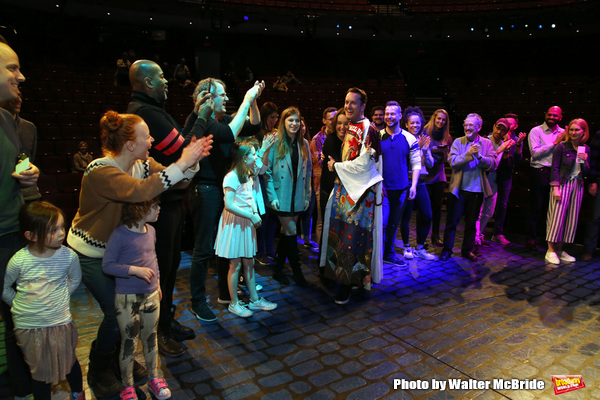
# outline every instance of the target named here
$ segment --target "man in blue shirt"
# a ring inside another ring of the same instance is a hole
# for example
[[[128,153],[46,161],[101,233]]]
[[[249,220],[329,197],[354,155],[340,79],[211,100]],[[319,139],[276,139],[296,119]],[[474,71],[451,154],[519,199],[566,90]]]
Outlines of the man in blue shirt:
[[[402,112],[400,105],[395,101],[391,101],[386,104],[384,120],[386,127],[380,131],[383,168],[383,183],[386,193],[383,210],[384,230],[384,262],[404,266],[404,262],[396,256],[394,246],[398,226],[403,212],[407,191],[410,199],[414,199],[421,166],[421,160],[418,142],[415,136],[400,127]],[[412,184],[409,189],[408,168],[409,163],[412,167]]]

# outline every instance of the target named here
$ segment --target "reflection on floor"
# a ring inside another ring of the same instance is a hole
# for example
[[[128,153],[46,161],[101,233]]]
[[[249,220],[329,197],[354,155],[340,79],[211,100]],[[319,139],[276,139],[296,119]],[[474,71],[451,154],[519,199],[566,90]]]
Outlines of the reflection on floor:
[[[258,312],[248,319],[237,318],[217,303],[216,275],[210,274],[207,284],[211,305],[219,320],[212,324],[198,323],[189,312],[189,255],[184,254],[176,288],[177,319],[197,332],[197,339],[185,342],[188,351],[181,358],[162,358],[162,367],[175,399],[556,399],[551,375],[581,375],[586,388],[560,395],[560,400],[600,398],[600,301],[598,260],[563,265],[553,268],[543,262],[544,252],[533,253],[518,244],[506,246],[490,243],[482,248],[484,256],[474,264],[456,255],[448,262],[412,260],[404,267],[385,265],[385,278],[368,293],[354,293],[349,304],[338,306],[333,301],[334,294],[323,288],[316,274],[316,253],[303,249],[304,272],[310,284],[309,289],[293,285],[283,287],[271,278],[270,267],[257,267],[258,283],[264,286],[262,296],[279,304],[273,312]],[[77,355],[86,374],[89,350],[101,315],[90,293],[82,286],[72,298],[72,309],[80,334]],[[67,399],[68,387],[64,381],[56,389],[53,399]],[[527,389],[514,388],[512,378]],[[4,398],[9,398],[4,377]],[[429,249],[439,255],[440,248]],[[86,397],[93,398],[88,388]],[[140,388],[147,394],[146,385]]]

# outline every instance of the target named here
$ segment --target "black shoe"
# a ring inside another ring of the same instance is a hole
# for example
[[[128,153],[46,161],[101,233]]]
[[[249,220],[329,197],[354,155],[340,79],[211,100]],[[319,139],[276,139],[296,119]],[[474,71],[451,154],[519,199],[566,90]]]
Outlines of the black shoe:
[[[452,254],[452,252],[448,250],[443,250],[440,257],[440,261],[446,261],[450,259]]]
[[[192,314],[199,320],[206,322],[213,322],[217,320],[217,318],[210,308],[208,306],[206,302],[200,302],[202,303],[192,305]]]
[[[342,285],[340,288],[338,293],[335,298],[335,303],[341,305],[348,303],[350,298],[351,292],[351,287],[348,285]]]
[[[390,255],[392,256],[387,256],[383,258],[383,262],[386,263],[396,265],[400,267],[402,267],[406,266],[406,264],[404,260],[396,255]]]
[[[293,277],[296,284],[301,287],[305,288],[309,287],[308,282],[307,282],[302,274],[303,273],[295,273]]]
[[[89,364],[87,378],[88,384],[92,389],[96,397],[110,397],[118,395],[121,391],[121,387],[118,381],[113,367],[118,368],[118,364],[117,359],[118,355],[118,351],[114,350],[108,353],[101,353],[96,350],[95,340],[92,344],[89,357]]]
[[[189,340],[194,339],[196,335],[193,329],[183,325],[173,318],[171,321],[170,326],[171,336],[177,341]]]
[[[334,284],[335,283],[331,280],[325,277],[326,276],[319,275],[319,279],[321,283],[325,289],[329,289],[333,288]]]
[[[532,239],[526,242],[526,248],[532,251],[538,251],[536,243],[536,241]]]
[[[431,238],[431,243],[435,246],[439,247],[443,247],[443,242],[438,235],[432,235]]]
[[[283,285],[288,285],[290,284],[290,280],[289,279],[283,272],[284,271],[277,271],[273,273],[273,278]]]
[[[186,349],[169,335],[163,332],[159,331],[157,334],[157,340],[159,353],[162,355],[172,357],[179,357],[184,354]]]
[[[478,260],[478,256],[473,252],[471,251],[467,252],[461,252],[462,257],[465,258],[470,261],[474,262]]]
[[[272,261],[270,260],[265,256],[258,256],[258,255],[254,257],[255,263],[261,266],[266,266],[270,265]]]
[[[480,246],[475,245],[471,252],[477,256],[477,257],[481,257],[482,256],[482,252]]]

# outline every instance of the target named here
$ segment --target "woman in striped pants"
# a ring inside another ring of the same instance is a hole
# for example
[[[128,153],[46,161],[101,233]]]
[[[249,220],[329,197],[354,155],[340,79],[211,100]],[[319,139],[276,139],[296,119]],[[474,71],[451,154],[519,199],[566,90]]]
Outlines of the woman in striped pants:
[[[571,243],[574,241],[583,194],[583,175],[589,171],[589,159],[590,149],[585,143],[590,135],[588,125],[584,119],[575,119],[568,124],[561,142],[555,147],[551,171],[551,189],[549,206],[547,218],[547,234],[548,250],[544,259],[550,264],[560,264],[560,261],[573,263],[576,259],[562,250],[563,242]]]

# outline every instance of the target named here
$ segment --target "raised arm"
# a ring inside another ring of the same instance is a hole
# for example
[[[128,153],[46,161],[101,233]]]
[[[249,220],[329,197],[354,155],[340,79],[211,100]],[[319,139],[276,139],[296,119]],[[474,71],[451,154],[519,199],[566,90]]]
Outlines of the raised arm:
[[[246,120],[246,117],[252,106],[255,107],[255,112],[259,114],[257,105],[256,104],[256,100],[260,95],[265,86],[264,81],[260,82],[257,81],[252,88],[249,89],[246,93],[243,101],[233,119],[229,124],[235,138],[237,138],[241,131]],[[254,125],[260,124],[260,115],[251,115],[250,121]],[[258,123],[252,122],[252,118],[258,118]]]

